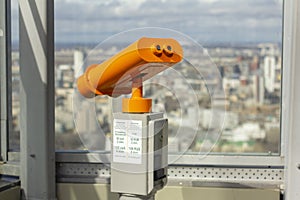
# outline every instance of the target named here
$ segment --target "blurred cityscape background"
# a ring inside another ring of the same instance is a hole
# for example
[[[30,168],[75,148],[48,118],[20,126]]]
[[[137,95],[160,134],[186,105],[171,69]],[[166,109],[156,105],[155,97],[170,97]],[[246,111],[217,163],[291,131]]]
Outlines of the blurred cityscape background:
[[[228,0],[193,0],[189,1],[173,0],[108,0],[103,1],[95,0],[55,0],[55,81],[56,95],[55,99],[56,107],[55,112],[56,150],[87,150],[83,142],[85,132],[88,137],[85,143],[89,143],[93,150],[110,150],[109,139],[111,135],[112,107],[113,102],[107,97],[99,97],[95,98],[96,114],[97,121],[90,120],[85,110],[90,107],[83,104],[81,108],[73,107],[73,100],[76,74],[87,58],[92,63],[99,63],[118,52],[125,46],[118,43],[107,45],[94,50],[95,46],[114,34],[134,28],[155,27],[169,28],[185,33],[200,43],[204,48],[202,53],[209,55],[212,62],[205,63],[196,52],[190,51],[184,56],[195,63],[202,63],[202,74],[195,75],[195,72],[188,62],[181,62],[173,68],[184,75],[184,79],[174,77],[161,80],[159,76],[149,82],[153,83],[145,86],[145,96],[153,98],[156,111],[164,111],[169,120],[169,151],[174,153],[185,151],[189,153],[197,152],[260,154],[277,155],[280,151],[280,120],[282,64],[282,0],[244,0],[240,2]],[[12,89],[13,133],[9,137],[9,149],[14,150],[19,150],[19,113],[20,109],[19,98],[20,79],[19,72],[18,31],[18,9],[17,0],[12,0],[12,38],[13,42],[12,65]],[[225,120],[222,125],[214,125],[213,115],[220,115]],[[99,124],[107,139],[101,142],[97,135]],[[218,69],[218,75],[210,76],[211,63]],[[81,120],[77,120],[75,129],[74,108],[81,116]],[[196,94],[197,103],[193,102],[189,97]],[[216,89],[212,100],[211,88]],[[193,89],[187,90],[187,84]],[[172,92],[167,88],[173,88]]]
[[[193,88],[193,92],[197,95],[198,105],[185,105],[184,112],[180,106],[177,98],[169,91],[154,85],[145,88],[145,95],[154,97],[154,103],[163,107],[160,111],[165,111],[169,119],[169,152],[179,152],[187,149],[192,152],[207,151],[203,145],[213,146],[204,141],[203,134],[209,131],[212,116],[211,105],[211,98],[207,90],[207,83],[213,86],[218,84],[221,76],[221,84],[225,95],[216,100],[221,107],[220,112],[226,111],[225,120],[220,138],[212,150],[215,152],[262,153],[275,154],[279,152],[280,142],[280,110],[281,88],[281,49],[279,44],[270,43],[245,46],[213,46],[205,48],[218,68],[220,73],[220,77],[214,77],[210,80],[195,79],[193,71],[187,72],[187,81]],[[73,98],[75,79],[75,69],[82,66],[90,47],[61,47],[56,50],[55,54],[56,122],[56,145],[59,150],[81,150],[85,149],[79,137],[77,132],[97,132],[97,124],[90,124],[89,119],[81,120],[80,130],[76,130],[73,115],[73,107]],[[13,116],[14,140],[10,140],[12,149],[18,148],[19,128],[18,124],[19,116],[19,89],[20,85],[19,68],[19,55],[17,51],[13,53],[12,75],[13,79]],[[95,101],[98,121],[105,134],[109,139],[111,132],[112,110],[109,98],[97,97]],[[117,45],[94,51],[94,56],[90,53],[89,58],[97,63],[107,57],[115,54],[120,50]],[[176,95],[188,102],[189,95],[181,79],[169,79],[168,87],[176,89]],[[188,123],[179,122],[187,116],[191,119],[199,118],[199,126],[192,130]],[[186,62],[182,62],[174,68],[182,73],[184,69],[189,69]],[[110,150],[108,143],[104,148],[101,141],[97,142],[93,141],[97,145],[94,149],[105,150]],[[199,116],[192,115],[196,107],[200,108]],[[197,59],[197,55],[185,55],[191,59]],[[99,53],[103,54],[103,58],[98,58]],[[178,126],[180,126],[182,132],[178,133]],[[198,135],[193,136],[196,130]],[[156,96],[152,95],[154,89]]]

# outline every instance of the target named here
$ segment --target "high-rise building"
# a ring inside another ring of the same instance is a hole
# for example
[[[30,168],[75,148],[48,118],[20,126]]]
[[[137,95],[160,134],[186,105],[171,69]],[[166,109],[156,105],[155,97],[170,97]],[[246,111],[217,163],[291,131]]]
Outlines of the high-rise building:
[[[266,43],[262,44],[259,44],[258,47],[260,50],[260,55],[263,56],[273,56],[280,55],[280,49],[279,49],[277,44],[273,43]]]
[[[280,70],[280,63],[278,63],[278,59],[274,56],[265,56],[264,61],[264,76],[265,90],[266,88],[267,92],[272,93],[276,90],[280,89],[280,81],[276,76],[278,70]]]
[[[261,104],[260,105],[264,103],[264,81],[263,77],[256,75],[254,75],[251,77],[252,81],[252,89],[254,102],[257,104]]]
[[[93,108],[93,104],[87,101],[83,101],[85,102],[82,102],[81,107],[77,108],[79,109],[76,115],[74,116],[77,122],[76,127],[79,134],[90,133],[95,133],[97,130],[97,119],[95,114],[96,113],[91,111],[95,110]]]
[[[75,50],[73,56],[74,63],[72,64],[74,64],[74,68],[75,76],[76,77],[80,74],[82,74],[84,69],[83,70],[83,65],[85,57],[85,53],[83,51],[79,50]]]

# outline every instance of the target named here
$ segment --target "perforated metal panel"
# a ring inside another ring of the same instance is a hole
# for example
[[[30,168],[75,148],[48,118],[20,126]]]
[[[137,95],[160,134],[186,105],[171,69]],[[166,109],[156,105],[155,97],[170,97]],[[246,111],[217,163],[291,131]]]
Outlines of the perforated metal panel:
[[[179,178],[186,178],[214,180],[239,180],[237,181],[243,180],[247,180],[268,181],[281,181],[283,178],[283,169],[265,169],[243,168],[231,168],[203,167],[169,167],[169,176]]]
[[[279,168],[258,168],[222,167],[213,167],[177,166],[170,166],[168,170],[169,185],[181,185],[196,186],[219,185],[230,184],[234,187],[245,187],[268,188],[276,188],[281,189],[283,184],[283,178],[284,176],[283,169]],[[85,163],[61,163],[57,165],[57,180],[60,182],[93,182],[110,183],[110,166],[105,164]]]
[[[282,189],[283,185],[283,178],[284,176],[283,169],[261,168],[250,168],[228,167],[199,167],[177,166],[170,166],[169,169],[169,184],[172,185],[200,186],[217,186],[244,187],[267,188],[271,188]]]
[[[92,163],[94,164],[82,163],[59,163],[61,164],[57,164],[56,171],[57,176],[57,180],[60,182],[93,182],[91,183],[97,182],[108,183],[110,178],[110,166],[103,164],[98,164]]]

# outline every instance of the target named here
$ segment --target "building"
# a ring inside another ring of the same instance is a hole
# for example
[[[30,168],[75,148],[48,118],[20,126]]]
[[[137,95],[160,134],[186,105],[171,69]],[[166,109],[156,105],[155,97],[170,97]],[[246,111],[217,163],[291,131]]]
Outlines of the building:
[[[280,82],[281,80],[279,76],[278,77],[278,72],[280,72],[281,68],[281,63],[279,58],[275,56],[265,56],[264,61],[264,72],[265,88],[267,92],[272,93],[280,90]]]

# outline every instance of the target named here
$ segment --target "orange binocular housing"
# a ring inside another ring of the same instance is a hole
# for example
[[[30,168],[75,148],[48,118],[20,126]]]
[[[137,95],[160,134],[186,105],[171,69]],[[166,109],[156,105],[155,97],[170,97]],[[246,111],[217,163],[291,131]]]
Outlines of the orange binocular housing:
[[[125,94],[133,93],[132,98],[142,98],[142,82],[147,80],[171,66],[181,61],[183,57],[183,51],[181,45],[176,40],[169,38],[149,38],[143,37],[130,45],[115,55],[100,64],[94,64],[88,67],[83,75],[78,78],[77,85],[79,92],[85,97],[90,98],[99,95],[107,95],[115,97]],[[123,102],[123,108],[124,106],[124,100]]]

